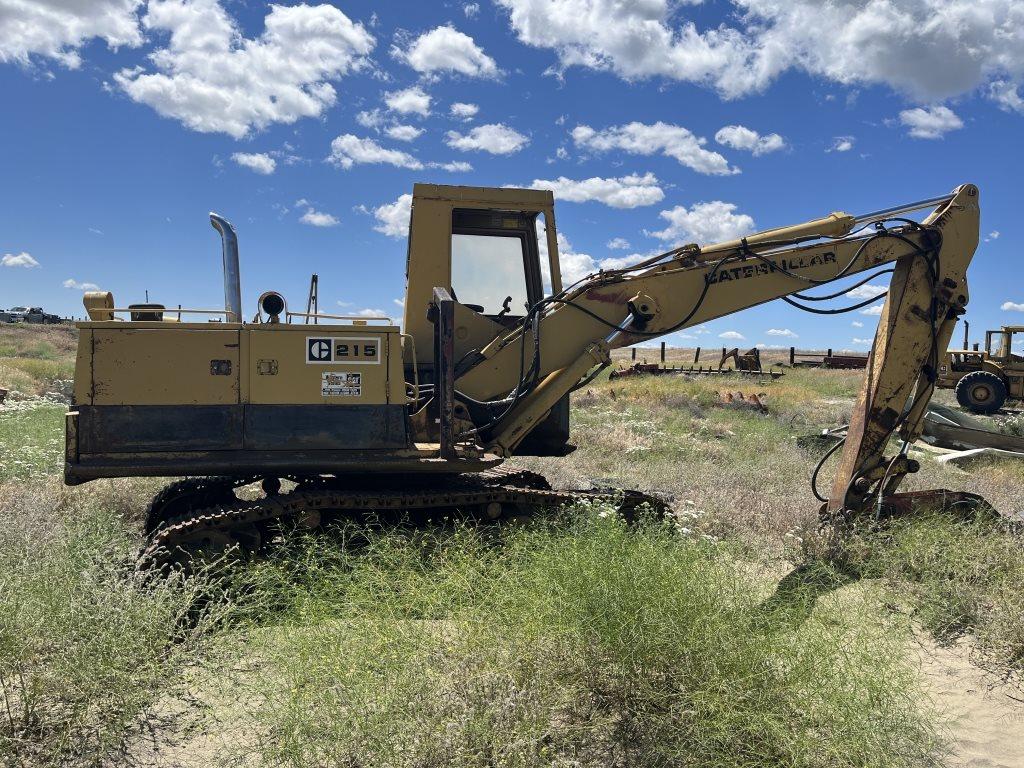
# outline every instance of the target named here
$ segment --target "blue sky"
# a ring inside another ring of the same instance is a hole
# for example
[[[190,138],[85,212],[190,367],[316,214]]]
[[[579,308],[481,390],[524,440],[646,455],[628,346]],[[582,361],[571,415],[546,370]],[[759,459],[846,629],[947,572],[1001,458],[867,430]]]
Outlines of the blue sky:
[[[966,181],[981,186],[983,241],[972,265],[970,317],[974,330],[1024,321],[1024,298],[1015,235],[1024,132],[1024,4],[1021,0],[707,1],[526,0],[305,4],[225,0],[96,0],[90,3],[0,1],[0,174],[0,307],[26,303],[80,316],[82,285],[114,291],[119,305],[149,297],[169,305],[220,306],[219,243],[206,214],[218,210],[239,228],[246,314],[263,290],[281,290],[295,306],[303,303],[310,273],[319,272],[323,311],[401,313],[405,256],[403,197],[417,181],[460,184],[544,186],[555,190],[564,264],[576,272],[630,256],[816,218],[833,210],[861,213],[943,193]],[[877,317],[859,313],[824,319],[775,302],[713,323],[684,343],[867,348]]]

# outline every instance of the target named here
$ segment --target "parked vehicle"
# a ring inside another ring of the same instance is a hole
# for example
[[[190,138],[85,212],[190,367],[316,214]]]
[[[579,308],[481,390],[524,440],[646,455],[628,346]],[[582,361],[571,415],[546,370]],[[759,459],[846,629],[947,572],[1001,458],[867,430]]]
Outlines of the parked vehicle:
[[[966,349],[948,351],[940,363],[936,385],[940,388],[954,388],[959,405],[975,413],[992,414],[999,410],[1007,399],[1024,400],[1024,357],[1012,351],[1015,338],[1019,341],[1024,335],[1024,326],[1004,326],[998,330],[986,330],[984,350],[977,351]]]
[[[62,318],[56,314],[47,313],[40,307],[33,307],[28,309],[23,318],[23,322],[39,324],[58,324],[62,322]]]

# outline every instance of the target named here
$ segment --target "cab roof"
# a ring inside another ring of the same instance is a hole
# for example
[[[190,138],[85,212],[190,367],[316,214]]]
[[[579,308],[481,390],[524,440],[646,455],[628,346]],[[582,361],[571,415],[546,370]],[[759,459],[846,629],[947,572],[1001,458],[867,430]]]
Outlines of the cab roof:
[[[554,198],[552,190],[545,190],[445,185],[416,183],[413,190],[414,198],[450,201],[487,205],[541,208],[553,206]]]

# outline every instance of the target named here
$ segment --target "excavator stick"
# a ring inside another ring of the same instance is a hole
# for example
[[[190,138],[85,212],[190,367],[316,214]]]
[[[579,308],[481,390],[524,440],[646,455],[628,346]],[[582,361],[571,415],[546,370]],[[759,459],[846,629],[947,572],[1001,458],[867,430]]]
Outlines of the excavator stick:
[[[918,463],[906,455],[909,445],[920,435],[924,413],[935,387],[939,360],[949,343],[958,316],[963,314],[968,299],[966,270],[978,242],[978,189],[971,184],[959,187],[951,199],[923,220],[920,245],[897,261],[868,362],[864,384],[855,405],[826,510],[831,517],[874,510],[881,514],[885,508],[901,512],[917,506],[947,503],[957,495],[946,491],[906,494],[904,500],[893,494],[905,475],[919,470]],[[892,436],[898,433],[903,445],[890,457],[886,456]]]

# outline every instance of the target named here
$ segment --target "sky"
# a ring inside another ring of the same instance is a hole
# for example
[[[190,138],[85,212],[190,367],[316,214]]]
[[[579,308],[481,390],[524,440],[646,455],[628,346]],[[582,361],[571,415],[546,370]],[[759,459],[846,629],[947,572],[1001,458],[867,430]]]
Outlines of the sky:
[[[280,290],[294,308],[303,309],[310,273],[319,273],[321,312],[402,314],[409,197],[414,182],[554,189],[563,273],[574,278],[605,265],[618,266],[687,242],[707,243],[819,217],[837,209],[856,214],[941,195],[968,181],[981,189],[982,240],[969,273],[972,340],[983,340],[982,329],[1024,321],[1024,289],[1014,231],[1024,165],[1024,0],[522,0],[263,3],[249,0],[0,0],[0,307],[31,305],[81,317],[83,290],[111,290],[119,306],[144,300],[195,307],[223,306],[219,238],[207,219],[213,210],[235,223],[240,241],[244,314],[253,314],[259,293]],[[811,316],[777,301],[671,336],[670,344],[869,349],[881,305],[834,317]]]

